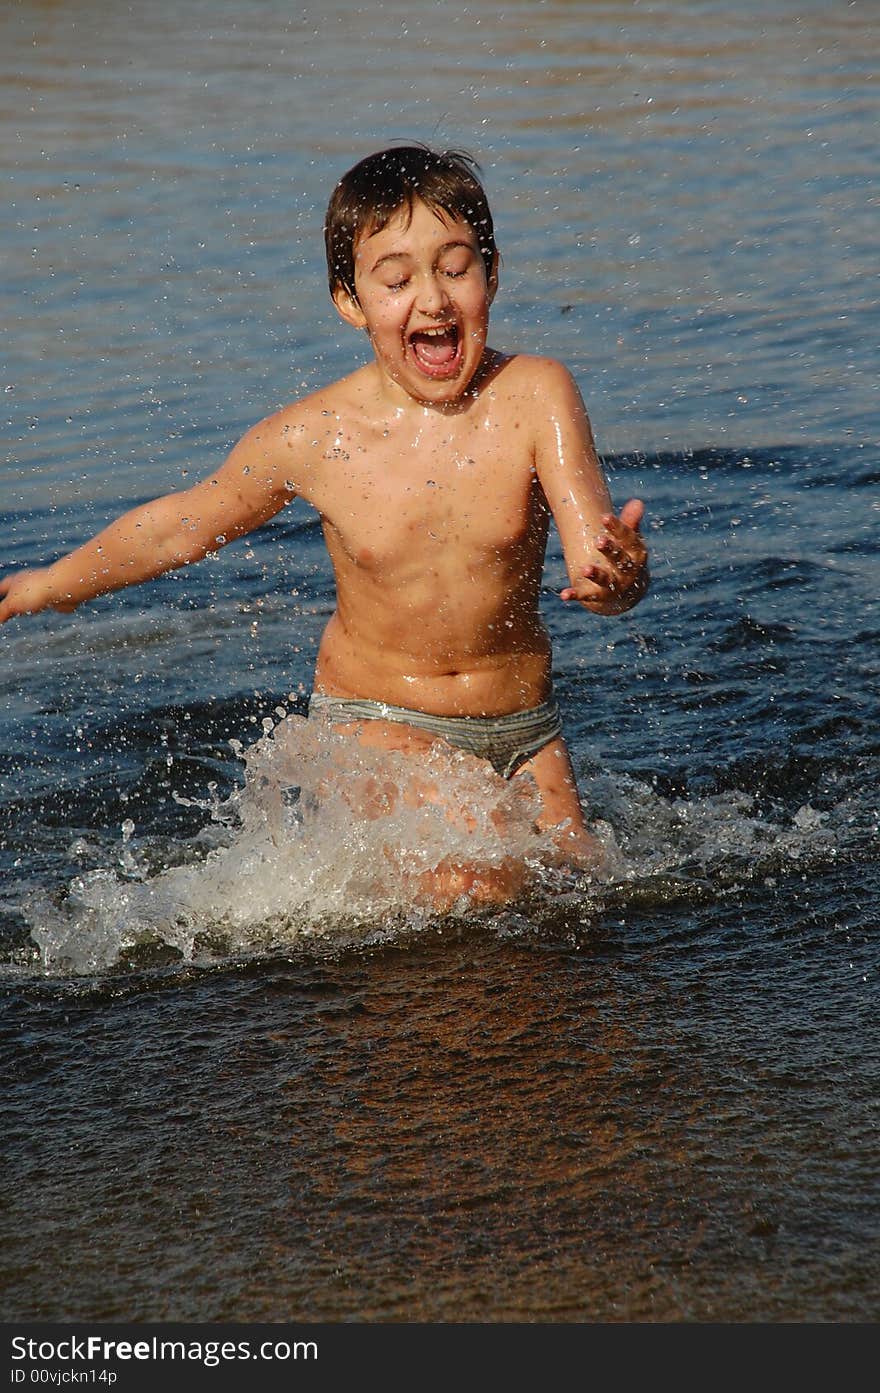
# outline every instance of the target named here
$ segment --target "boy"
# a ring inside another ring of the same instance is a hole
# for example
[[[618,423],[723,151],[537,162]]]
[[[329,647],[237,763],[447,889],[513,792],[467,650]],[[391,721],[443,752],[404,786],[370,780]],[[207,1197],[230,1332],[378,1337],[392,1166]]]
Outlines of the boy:
[[[320,640],[310,709],[363,743],[416,756],[439,739],[488,761],[506,779],[532,775],[541,799],[540,827],[552,830],[575,863],[589,856],[591,846],[551,686],[551,649],[537,605],[550,516],[559,531],[570,581],[560,596],[602,616],[622,613],[640,600],[648,587],[647,553],[638,529],[644,506],[631,499],[615,517],[580,394],[566,368],[547,358],[504,354],[487,347],[489,312],[498,285],[498,255],[489,205],[470,156],[413,145],[385,149],[359,162],[342,178],[331,196],[325,227],[330,293],[342,319],[368,335],[373,359],[346,377],[278,411],[249,430],[217,471],[193,487],[136,508],[51,566],[11,574],[0,582],[0,621],[49,608],[68,612],[91,598],[189,564],[257,527],[299,495],[318,510],[335,575],[338,605]]]

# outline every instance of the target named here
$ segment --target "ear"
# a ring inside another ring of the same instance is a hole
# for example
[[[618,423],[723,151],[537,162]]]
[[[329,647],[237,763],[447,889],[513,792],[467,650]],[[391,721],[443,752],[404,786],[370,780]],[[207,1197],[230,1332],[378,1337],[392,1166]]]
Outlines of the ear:
[[[498,251],[496,250],[493,257],[492,268],[488,280],[488,297],[491,306],[497,292],[499,281],[499,271],[500,257]]]
[[[333,302],[339,314],[348,324],[358,329],[364,329],[366,325],[366,320],[354,294],[342,286],[338,286],[332,293]]]

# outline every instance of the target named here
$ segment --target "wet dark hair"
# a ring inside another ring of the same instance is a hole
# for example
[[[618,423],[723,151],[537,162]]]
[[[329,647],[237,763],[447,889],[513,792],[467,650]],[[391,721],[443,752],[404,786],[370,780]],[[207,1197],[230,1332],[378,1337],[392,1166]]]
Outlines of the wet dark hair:
[[[331,295],[341,288],[355,296],[354,246],[362,234],[380,231],[404,207],[410,214],[416,197],[434,210],[467,222],[475,233],[489,280],[495,267],[496,249],[492,216],[477,162],[466,152],[454,150],[436,151],[425,145],[415,144],[381,150],[361,160],[340,179],[331,196],[325,220],[324,233],[329,282]]]

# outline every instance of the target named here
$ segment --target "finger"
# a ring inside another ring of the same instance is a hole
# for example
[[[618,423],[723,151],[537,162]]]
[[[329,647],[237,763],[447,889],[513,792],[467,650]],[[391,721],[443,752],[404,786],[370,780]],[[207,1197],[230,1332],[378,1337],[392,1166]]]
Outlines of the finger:
[[[638,530],[630,526],[620,518],[614,515],[606,515],[602,520],[605,531],[602,535],[612,538],[633,553],[646,552],[645,544]]]
[[[612,537],[608,536],[601,536],[597,543],[597,548],[602,554],[604,560],[614,567],[624,568],[628,562],[632,564],[629,552]]]
[[[639,534],[616,519],[611,519],[606,533],[599,537],[596,544],[605,559],[625,572],[642,567],[647,561],[648,551]]]
[[[633,558],[625,554],[609,568],[592,565],[581,567],[582,580],[577,580],[560,592],[561,599],[575,598],[582,601],[587,600],[606,602],[610,599],[628,594],[634,589],[645,585],[647,575],[644,559]]]
[[[576,599],[580,601],[604,601],[616,592],[617,586],[614,576],[609,570],[596,566],[584,566],[581,571],[582,578],[575,581],[569,586],[560,591],[560,598],[564,600]]]
[[[620,510],[619,519],[624,525],[637,532],[644,516],[644,505],[641,499],[629,499]]]
[[[619,545],[611,539],[603,538],[597,544],[604,560],[610,564],[618,581],[629,584],[635,575],[644,569],[647,558],[647,550],[639,544],[626,547]]]

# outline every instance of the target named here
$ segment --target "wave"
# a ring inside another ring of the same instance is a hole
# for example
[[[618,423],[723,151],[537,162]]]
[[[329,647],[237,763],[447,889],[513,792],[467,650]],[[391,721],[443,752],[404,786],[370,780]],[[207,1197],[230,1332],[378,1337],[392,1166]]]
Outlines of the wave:
[[[864,842],[864,818],[845,795],[837,807],[759,810],[755,795],[730,789],[697,798],[668,796],[635,778],[591,770],[583,781],[585,805],[603,810],[591,823],[597,850],[590,864],[571,865],[550,836],[536,827],[537,791],[526,777],[507,783],[479,760],[439,744],[417,762],[394,752],[368,750],[316,722],[279,708],[249,749],[232,742],[244,779],[224,798],[212,784],[204,800],[175,794],[176,803],[200,813],[204,823],[193,838],[141,836],[131,818],[124,821],[113,849],[80,836],[71,850],[86,867],[60,889],[25,891],[20,906],[29,937],[4,964],[6,973],[55,978],[127,971],[176,963],[212,964],[293,951],[335,950],[403,939],[449,923],[490,925],[503,933],[526,922],[584,931],[611,907],[698,902],[858,853]]]

